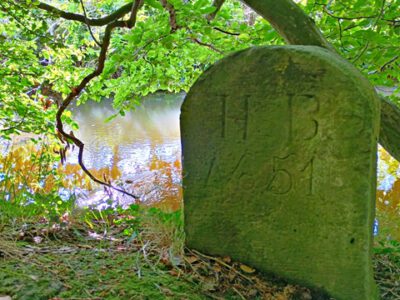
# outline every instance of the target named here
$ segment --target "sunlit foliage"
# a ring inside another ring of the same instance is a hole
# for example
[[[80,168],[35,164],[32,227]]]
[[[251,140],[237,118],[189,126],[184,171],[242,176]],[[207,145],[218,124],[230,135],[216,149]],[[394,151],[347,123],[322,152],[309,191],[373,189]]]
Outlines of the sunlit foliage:
[[[333,44],[340,54],[360,69],[374,85],[393,87],[398,85],[400,78],[400,59],[399,55],[400,29],[400,0],[373,0],[369,1],[361,0],[348,0],[338,1],[324,0],[320,1],[310,0],[308,1],[303,1],[303,7],[315,21],[318,26],[331,43]]]

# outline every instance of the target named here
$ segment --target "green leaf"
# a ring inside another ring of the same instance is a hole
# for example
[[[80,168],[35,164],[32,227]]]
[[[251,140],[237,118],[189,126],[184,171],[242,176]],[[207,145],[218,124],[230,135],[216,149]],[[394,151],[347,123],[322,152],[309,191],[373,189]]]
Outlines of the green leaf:
[[[209,4],[209,1],[207,0],[200,0],[196,1],[196,2],[193,7],[195,8],[193,9],[199,9]]]
[[[209,6],[211,7],[206,7],[201,9],[201,11],[200,9],[201,13],[205,14],[209,14],[214,12],[216,9],[216,7],[214,6]]]
[[[163,10],[163,8],[159,1],[155,0],[145,0],[146,3],[150,6],[154,8],[159,10]]]
[[[113,120],[118,116],[118,114],[114,114],[108,117],[104,120],[104,123],[108,123]]]

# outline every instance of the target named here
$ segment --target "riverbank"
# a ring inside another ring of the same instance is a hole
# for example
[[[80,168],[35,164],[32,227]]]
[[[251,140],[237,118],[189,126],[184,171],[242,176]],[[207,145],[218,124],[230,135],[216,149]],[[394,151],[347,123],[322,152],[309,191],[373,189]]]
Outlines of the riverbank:
[[[275,278],[263,277],[250,267],[233,261],[228,257],[212,257],[184,248],[181,212],[166,213],[154,208],[144,208],[134,205],[127,210],[97,212],[93,211],[80,212],[70,215],[65,215],[57,222],[50,222],[42,217],[18,218],[10,219],[7,223],[3,217],[0,227],[0,295],[7,295],[20,300],[31,299],[185,299],[324,299],[305,288],[288,284]],[[377,246],[374,258],[377,283],[381,289],[382,299],[400,299],[400,243],[386,242]]]

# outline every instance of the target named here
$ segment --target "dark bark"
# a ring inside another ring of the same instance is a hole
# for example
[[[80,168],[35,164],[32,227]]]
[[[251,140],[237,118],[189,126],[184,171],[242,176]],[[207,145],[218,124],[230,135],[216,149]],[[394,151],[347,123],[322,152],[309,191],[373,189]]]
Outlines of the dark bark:
[[[169,21],[171,29],[171,33],[173,33],[179,29],[179,24],[178,26],[176,15],[176,11],[173,5],[171,4],[166,0],[160,0],[161,3],[165,10],[166,9],[168,11],[169,15]]]
[[[271,24],[280,35],[284,38],[287,43],[297,45],[315,45],[330,49],[330,50],[335,51],[333,47],[327,41],[319,30],[315,25],[313,20],[309,17],[291,0],[241,0],[246,4],[253,9]]]
[[[384,147],[387,152],[397,160],[400,161],[400,111],[398,107],[393,103],[381,96],[381,123],[379,141],[382,147]]]
[[[51,13],[55,16],[63,18],[68,20],[77,21],[84,23],[90,26],[104,26],[118,19],[131,12],[134,2],[128,3],[122,6],[114,12],[104,17],[96,19],[87,18],[83,15],[74,13],[67,12],[45,3],[40,2],[38,5],[38,8],[45,10]]]
[[[292,0],[241,0],[257,12],[272,25],[288,44],[305,45],[314,45],[323,47],[329,49],[334,52],[336,52],[319,30],[311,18],[304,13]],[[379,142],[382,146],[387,151],[396,159],[400,162],[400,109],[395,105],[381,96],[381,122]]]

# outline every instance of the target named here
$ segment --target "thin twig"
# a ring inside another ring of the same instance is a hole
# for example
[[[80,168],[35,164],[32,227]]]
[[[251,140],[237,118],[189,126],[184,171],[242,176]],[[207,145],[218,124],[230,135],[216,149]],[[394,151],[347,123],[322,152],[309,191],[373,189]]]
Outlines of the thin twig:
[[[37,7],[41,9],[49,12],[56,16],[69,20],[82,22],[91,26],[104,26],[109,24],[121,18],[127,14],[131,12],[132,14],[132,5],[137,1],[133,1],[122,6],[112,13],[104,17],[96,19],[92,19],[90,18],[86,19],[84,15],[68,12],[62,10],[48,4],[42,2],[41,1]],[[17,1],[20,2],[22,1]]]
[[[238,289],[237,289],[233,286],[232,288],[239,296],[242,300],[246,300],[246,298],[240,293]]]
[[[85,24],[87,25],[89,32],[91,36],[95,42],[99,47],[103,47],[102,46],[98,41],[94,35],[91,28],[90,24],[89,24],[87,15],[86,10],[84,5],[83,0],[80,0],[81,6],[84,14],[85,20]]]
[[[202,46],[206,47],[220,54],[224,54],[224,52],[218,49],[214,46],[211,44],[205,43],[200,40],[197,38],[191,38],[191,40]]]
[[[363,16],[351,16],[353,17],[339,16],[335,15],[331,12],[328,9],[326,5],[323,5],[323,9],[325,13],[331,17],[336,18],[334,19],[348,20],[352,20],[369,19],[373,19],[377,17],[377,15]]]
[[[250,282],[255,282],[251,278],[245,275],[244,274],[237,270],[232,266],[215,257],[209,256],[198,251],[193,249],[188,249],[188,251],[197,255],[203,257],[207,259],[212,260],[219,263],[220,264],[233,271],[238,275],[243,278],[249,281]]]
[[[372,27],[372,28],[376,27],[379,21],[382,17],[384,13],[384,11],[386,0],[383,0],[382,3],[379,13],[376,17],[375,15],[376,18]],[[361,51],[352,61],[354,63],[365,53],[369,46],[369,42],[368,40],[364,47]]]
[[[4,132],[9,131],[15,129],[16,129],[24,123],[25,119],[28,114],[28,109],[26,109],[25,113],[22,117],[20,121],[12,126],[8,127],[9,128],[4,128],[0,129],[1,132]]]
[[[241,35],[239,34],[241,33],[231,32],[227,31],[222,29],[218,27],[215,27],[214,25],[213,29],[225,34],[237,36]]]
[[[327,5],[321,3],[317,3],[315,4],[320,5],[322,6],[325,13],[331,17],[340,20],[356,20],[369,19],[380,18],[380,19],[393,24],[395,27],[396,25],[396,23],[400,22],[400,20],[395,19],[391,19],[381,18],[381,13],[376,14],[367,16],[339,16],[334,14],[329,10]],[[385,4],[386,0],[382,2]],[[382,5],[383,9],[384,7],[383,8],[384,5]]]
[[[387,67],[388,66],[397,60],[400,56],[398,55],[397,55],[391,59],[383,65],[381,66],[380,70],[381,72],[385,70]]]
[[[0,6],[4,12],[5,12],[11,16],[14,20],[26,30],[33,35],[37,37],[44,38],[52,42],[54,42],[54,40],[49,37],[45,35],[38,35],[37,32],[34,31],[26,26],[27,25],[18,18],[20,17],[18,17],[9,10],[0,2]]]
[[[359,53],[352,59],[352,63],[354,63],[360,59],[364,53],[365,53],[369,46],[369,41],[366,42],[366,43]]]
[[[120,21],[116,20],[106,26],[101,49],[99,55],[97,68],[91,73],[85,77],[83,79],[80,84],[71,89],[71,91],[62,103],[59,108],[56,115],[56,127],[61,137],[62,142],[66,143],[66,147],[63,152],[68,148],[70,141],[79,148],[78,157],[78,162],[81,168],[87,176],[88,176],[95,182],[132,197],[137,200],[139,197],[124,190],[114,186],[109,182],[103,181],[97,178],[88,170],[83,161],[84,143],[74,135],[72,131],[69,133],[65,132],[62,120],[63,113],[73,100],[77,97],[93,78],[97,77],[103,72],[107,56],[107,52],[110,44],[111,36],[113,30],[118,27],[122,28],[126,27],[130,28],[134,26],[136,21],[136,17],[131,17],[132,22]],[[136,10],[132,10],[132,14],[137,14],[141,0],[136,0]]]

